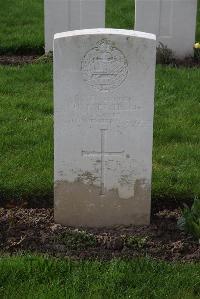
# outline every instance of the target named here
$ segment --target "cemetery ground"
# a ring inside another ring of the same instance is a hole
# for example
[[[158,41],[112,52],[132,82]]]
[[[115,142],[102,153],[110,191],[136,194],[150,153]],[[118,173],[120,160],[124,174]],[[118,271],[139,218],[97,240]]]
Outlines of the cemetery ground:
[[[183,203],[191,204],[196,195],[200,198],[200,153],[199,148],[200,138],[200,106],[199,102],[200,88],[199,82],[200,68],[196,67],[190,68],[157,65],[156,74],[152,194],[152,214],[150,227],[121,227],[98,229],[78,229],[53,224],[53,107],[52,64],[51,57],[40,56],[43,52],[43,1],[0,0],[1,10],[0,22],[1,26],[0,36],[1,40],[0,53],[6,56],[0,56],[1,64],[9,62],[9,66],[0,65],[0,99],[1,103],[0,116],[0,134],[1,138],[0,149],[0,253],[0,298],[7,298],[170,298],[200,298],[200,249],[197,241],[176,227]],[[132,13],[133,1],[109,0],[107,6],[107,27],[132,28]],[[198,10],[197,29],[197,40],[200,40],[200,10]],[[14,56],[14,54],[24,54],[23,58]],[[115,5],[116,9],[111,9]]]
[[[51,57],[42,57],[29,64],[23,64],[19,66],[0,66],[1,122],[1,167],[0,188],[1,192],[0,227],[0,246],[2,257],[0,261],[2,291],[2,297],[12,293],[15,299],[12,289],[18,289],[17,298],[30,295],[33,288],[38,291],[38,297],[43,292],[46,284],[50,285],[48,291],[52,296],[57,292],[62,297],[65,291],[76,298],[82,295],[90,296],[91,292],[105,296],[112,298],[117,290],[120,296],[135,296],[135,298],[159,298],[164,297],[173,298],[198,298],[200,293],[199,286],[200,276],[199,269],[200,251],[198,243],[190,236],[178,230],[177,223],[182,203],[191,203],[195,196],[200,196],[200,165],[199,138],[200,134],[199,101],[200,88],[199,84],[200,68],[178,68],[157,65],[156,80],[153,164],[152,207],[152,222],[150,227],[121,227],[98,229],[78,229],[55,225],[53,220],[53,118],[52,71]],[[30,257],[27,252],[40,254]],[[48,280],[42,280],[48,271]],[[70,258],[65,264],[62,258]],[[195,262],[183,265],[182,262]],[[55,257],[39,256],[41,254]],[[95,283],[98,276],[102,278]],[[61,278],[65,274],[64,283]],[[120,283],[121,289],[117,289]],[[102,277],[103,268],[105,273]]]

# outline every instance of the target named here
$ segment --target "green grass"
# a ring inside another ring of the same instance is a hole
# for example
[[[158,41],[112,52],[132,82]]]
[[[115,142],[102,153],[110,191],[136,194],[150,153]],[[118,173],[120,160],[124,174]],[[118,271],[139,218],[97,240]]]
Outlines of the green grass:
[[[144,259],[128,261],[117,260],[113,260],[109,262],[85,261],[74,262],[63,259],[56,259],[30,256],[9,257],[4,257],[0,259],[0,296],[2,299],[6,298],[28,298],[44,298],[48,299],[53,298],[109,298],[160,299],[164,298],[169,299],[197,299],[200,295],[200,268],[198,264],[172,264]]]
[[[199,97],[200,93],[199,79],[200,73],[200,69],[196,68],[187,69],[181,68],[179,69],[168,67],[157,66],[156,85],[155,113],[154,134],[153,174],[153,197],[158,199],[163,197],[168,198],[187,199],[195,196],[200,196],[200,149],[200,101]]]
[[[0,97],[1,99],[0,120],[1,125],[0,130],[1,141],[0,148],[1,153],[0,162],[1,168],[0,177],[0,192],[2,198],[19,197],[23,199],[34,197],[35,200],[41,196],[41,200],[47,197],[49,198],[52,192],[53,168],[53,135],[52,108],[53,104],[52,95],[52,66],[49,64],[35,64],[22,67],[0,67]]]
[[[200,43],[200,0],[197,0],[198,2],[197,18],[196,31],[196,41],[199,41]]]
[[[13,199],[26,199],[32,202],[37,201],[44,202],[52,199],[53,189],[53,106],[52,83],[52,65],[48,63],[41,63],[18,67],[0,67],[0,102],[1,106],[0,113],[0,136],[1,140],[0,147],[0,163],[1,167],[0,176],[0,194],[1,200]],[[171,198],[176,198],[184,201],[200,195],[200,111],[200,86],[199,82],[200,74],[200,69],[194,68],[188,69],[157,66],[154,135],[153,170],[153,180],[152,195],[154,199]]]
[[[44,17],[43,0],[0,0],[0,5],[1,9],[0,16],[0,54],[11,53],[28,53],[32,52],[37,53],[42,53],[44,50]],[[107,0],[106,21],[106,27],[112,28],[117,28],[134,29],[134,0]],[[199,5],[197,19],[197,28],[196,39],[200,41],[200,0],[198,0]]]
[[[0,16],[0,54],[11,53],[29,53],[33,51],[36,53],[42,53],[44,46],[44,26],[43,22],[44,14],[43,4],[44,0],[0,0],[0,5],[1,9]]]
[[[107,0],[106,3],[107,4],[106,9],[106,27],[109,28],[116,28],[133,29],[134,27],[134,0],[122,0],[124,1],[118,0]]]

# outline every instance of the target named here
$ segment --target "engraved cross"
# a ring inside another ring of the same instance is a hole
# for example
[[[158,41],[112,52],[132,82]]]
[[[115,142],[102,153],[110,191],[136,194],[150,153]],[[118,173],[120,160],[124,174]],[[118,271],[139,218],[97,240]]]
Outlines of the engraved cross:
[[[101,183],[100,187],[101,187],[100,191],[100,195],[104,195],[105,193],[105,157],[108,156],[122,156],[124,153],[124,151],[116,152],[111,152],[105,151],[106,135],[106,129],[102,129],[100,130],[101,134],[101,150],[100,152],[96,151],[82,151],[82,155],[88,157],[93,157],[100,156],[101,170],[101,175],[100,180],[101,178]]]

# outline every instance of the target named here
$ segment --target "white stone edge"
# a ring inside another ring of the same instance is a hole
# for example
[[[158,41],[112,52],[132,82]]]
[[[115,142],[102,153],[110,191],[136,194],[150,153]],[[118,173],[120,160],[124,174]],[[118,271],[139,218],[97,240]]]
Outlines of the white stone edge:
[[[148,39],[152,40],[156,40],[156,35],[154,34],[138,31],[122,29],[118,29],[102,28],[98,28],[96,29],[86,29],[69,31],[65,32],[57,33],[54,35],[54,40],[56,40],[62,38],[77,36],[88,35],[93,35],[108,34],[117,35],[130,36],[135,37]]]

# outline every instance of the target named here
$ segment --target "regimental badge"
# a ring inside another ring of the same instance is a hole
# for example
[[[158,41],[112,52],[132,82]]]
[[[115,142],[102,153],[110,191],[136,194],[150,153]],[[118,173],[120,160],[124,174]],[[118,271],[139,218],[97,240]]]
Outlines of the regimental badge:
[[[102,39],[97,43],[95,47],[88,51],[82,60],[81,65],[81,69],[84,81],[85,81],[91,86],[100,91],[110,91],[120,86],[125,80],[127,76],[128,72],[128,63],[126,58],[122,52],[117,48],[114,45],[110,40],[106,39]]]

